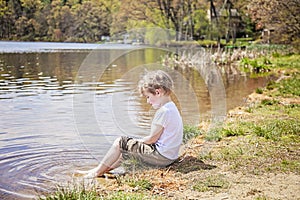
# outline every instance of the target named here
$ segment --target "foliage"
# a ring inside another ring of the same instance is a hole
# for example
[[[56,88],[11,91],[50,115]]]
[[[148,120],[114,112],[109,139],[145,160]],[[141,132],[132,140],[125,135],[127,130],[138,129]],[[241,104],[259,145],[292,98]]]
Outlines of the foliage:
[[[183,143],[187,143],[190,139],[194,138],[202,134],[201,130],[197,127],[189,125],[184,125],[183,136]]]
[[[102,36],[114,35],[132,29],[150,27],[154,26],[174,30],[176,33],[173,40],[197,40],[210,39],[215,40],[220,46],[220,39],[224,39],[226,44],[230,43],[235,44],[237,36],[245,38],[255,36],[254,31],[254,24],[260,30],[263,28],[270,28],[274,29],[271,42],[276,43],[293,44],[294,50],[299,51],[299,27],[297,23],[299,20],[299,5],[296,0],[282,1],[277,0],[274,2],[270,0],[266,1],[261,0],[249,1],[236,0],[234,1],[212,0],[208,1],[204,0],[158,0],[154,1],[148,0],[133,1],[129,0],[87,0],[83,1],[67,0],[38,0],[34,1],[30,0],[0,0],[0,39],[11,40],[27,40],[62,41],[91,42],[100,41]],[[238,14],[233,15],[232,11],[236,9]],[[247,45],[247,42],[242,44],[240,40],[238,45]]]
[[[148,0],[133,1],[129,0],[87,0],[83,1],[67,0],[39,0],[35,1],[29,0],[1,0],[0,3],[0,39],[11,40],[33,40],[58,41],[95,42],[101,40],[102,36],[114,35],[132,29],[156,26],[167,29],[171,29],[175,31],[174,40],[200,40],[212,38],[225,39],[227,44],[230,38],[236,38],[237,34],[244,37],[248,36],[252,36],[252,23],[249,19],[248,14],[244,8],[247,7],[248,2],[239,0],[230,3],[226,1],[218,0],[214,1],[198,0],[158,0],[154,1]],[[216,24],[207,14],[207,11],[213,8],[223,15],[218,17]],[[238,19],[231,16],[229,8],[234,9],[238,9],[239,14]]]
[[[286,1],[276,0],[254,0],[249,2],[248,9],[250,15],[252,19],[256,24],[257,30],[268,29],[272,31],[270,40],[273,43],[289,44],[294,43],[299,46],[299,37],[300,33],[299,24],[300,17],[298,13],[300,12],[300,6],[298,0],[290,0]]]
[[[3,25],[0,30],[0,38],[4,39],[25,40],[71,41],[90,42],[99,41],[102,35],[109,35],[109,27],[111,23],[111,13],[112,6],[104,0],[95,0],[79,1],[77,2],[69,0],[63,1],[59,0],[45,1],[32,1],[28,0],[16,1],[12,0],[4,1],[0,0],[0,21]]]
[[[263,89],[261,88],[257,88],[256,91],[257,94],[262,94],[263,93]]]
[[[262,73],[269,72],[272,65],[271,61],[268,58],[264,57],[256,59],[252,59],[245,57],[246,58],[242,58],[241,62],[240,60],[240,65],[243,67],[244,71],[252,73]]]

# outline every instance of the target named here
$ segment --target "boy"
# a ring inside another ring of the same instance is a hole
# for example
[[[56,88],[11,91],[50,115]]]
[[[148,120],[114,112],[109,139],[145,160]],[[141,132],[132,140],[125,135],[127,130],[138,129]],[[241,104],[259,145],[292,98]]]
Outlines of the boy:
[[[164,167],[173,163],[178,157],[180,146],[182,142],[183,132],[183,126],[182,119],[176,105],[172,102],[171,97],[173,82],[170,76],[165,72],[161,70],[148,72],[140,81],[139,86],[140,93],[147,99],[147,103],[151,104],[153,108],[157,110],[153,119],[151,126],[150,135],[138,140],[125,136],[117,138],[110,149],[104,157],[100,164],[92,170],[78,172],[81,173],[86,174],[85,177],[90,178],[102,176],[107,172],[114,169],[120,165],[122,159],[127,159],[131,156],[146,164],[156,167]]]

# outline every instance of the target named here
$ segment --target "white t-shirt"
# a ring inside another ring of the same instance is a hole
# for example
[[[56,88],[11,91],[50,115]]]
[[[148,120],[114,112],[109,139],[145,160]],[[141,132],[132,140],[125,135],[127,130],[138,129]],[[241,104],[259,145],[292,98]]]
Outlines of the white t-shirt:
[[[157,149],[160,154],[169,159],[174,160],[178,158],[179,150],[182,143],[183,133],[183,126],[182,119],[178,110],[174,102],[168,102],[156,111],[152,123],[153,124],[161,125],[164,129],[163,132],[160,137],[155,144]]]

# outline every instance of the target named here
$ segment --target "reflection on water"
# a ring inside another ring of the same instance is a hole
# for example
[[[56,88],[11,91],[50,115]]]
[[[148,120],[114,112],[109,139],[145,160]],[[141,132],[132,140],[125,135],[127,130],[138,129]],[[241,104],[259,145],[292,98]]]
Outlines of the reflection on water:
[[[126,134],[135,137],[145,136],[149,130],[149,124],[153,111],[137,93],[136,85],[140,75],[146,68],[152,68],[147,64],[159,62],[164,51],[148,49],[134,51],[120,57],[108,66],[103,74],[89,82],[81,81],[77,73],[89,54],[88,51],[28,53],[10,53],[0,54],[0,168],[1,172],[0,187],[0,199],[24,198],[49,191],[57,183],[65,183],[72,180],[72,169],[89,168],[97,163],[102,157],[116,136]],[[194,123],[208,118],[210,110],[210,100],[209,93],[202,79],[198,73],[194,72],[184,75],[169,69],[170,73],[174,80],[177,94],[177,103],[181,110],[185,123]],[[250,79],[244,76],[237,75],[223,76],[227,97],[227,109],[232,108],[242,104],[244,98],[256,88],[264,85],[265,79]],[[191,86],[196,98],[191,97],[188,91]],[[193,107],[195,100],[199,107],[198,111]],[[87,107],[92,108],[92,112],[86,112]],[[122,50],[108,50],[113,52]],[[77,116],[81,116],[79,120]]]

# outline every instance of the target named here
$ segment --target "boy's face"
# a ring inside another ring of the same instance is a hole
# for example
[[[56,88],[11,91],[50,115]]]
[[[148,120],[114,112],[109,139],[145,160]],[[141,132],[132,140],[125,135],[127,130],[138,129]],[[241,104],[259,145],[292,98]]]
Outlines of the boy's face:
[[[156,94],[153,94],[147,91],[144,91],[144,96],[145,96],[147,100],[147,104],[148,103],[155,109],[157,109],[161,107],[161,98],[160,98],[161,96],[159,92],[158,93],[158,90]]]

